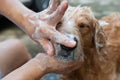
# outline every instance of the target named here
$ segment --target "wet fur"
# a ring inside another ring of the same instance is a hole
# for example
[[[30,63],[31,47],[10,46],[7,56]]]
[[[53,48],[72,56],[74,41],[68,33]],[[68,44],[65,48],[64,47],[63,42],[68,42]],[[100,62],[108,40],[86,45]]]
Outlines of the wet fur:
[[[119,67],[120,59],[120,13],[116,13],[102,18],[101,20],[107,21],[108,25],[105,25],[101,26],[98,21],[99,20],[96,20],[90,8],[86,7],[69,7],[69,8],[66,13],[62,20],[60,25],[58,25],[58,30],[64,33],[66,32],[70,32],[74,34],[74,33],[78,33],[77,35],[82,41],[82,47],[84,54],[83,59],[84,59],[82,64],[80,68],[75,70],[72,72],[68,74],[64,74],[61,76],[61,80],[115,80],[116,78],[117,72],[120,71]],[[66,18],[70,18],[75,20],[75,24],[72,25],[76,27],[72,27],[63,28],[65,23],[64,22]],[[84,25],[86,25],[88,28],[79,29],[81,24]],[[80,51],[77,51],[77,55],[79,52]],[[77,24],[77,28],[76,26]],[[69,30],[67,29],[69,28]]]

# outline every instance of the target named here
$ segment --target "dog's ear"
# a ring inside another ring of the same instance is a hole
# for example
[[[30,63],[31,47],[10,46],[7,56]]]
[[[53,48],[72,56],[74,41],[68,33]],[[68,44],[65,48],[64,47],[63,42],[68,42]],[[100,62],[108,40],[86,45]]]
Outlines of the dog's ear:
[[[97,26],[99,26],[99,22],[97,20],[93,20],[95,21],[91,22],[92,24],[91,34],[90,32],[91,36],[91,47],[94,47],[95,45],[95,31]]]
[[[98,25],[95,26],[95,36],[94,41],[98,55],[100,53],[101,49],[105,46],[106,38],[105,33],[104,35],[103,27],[109,24],[105,21],[98,21]]]

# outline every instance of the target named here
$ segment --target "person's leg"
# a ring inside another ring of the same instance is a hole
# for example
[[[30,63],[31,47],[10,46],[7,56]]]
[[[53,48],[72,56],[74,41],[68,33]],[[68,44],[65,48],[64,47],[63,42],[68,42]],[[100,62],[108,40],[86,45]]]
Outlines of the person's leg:
[[[1,70],[0,72],[0,80],[2,79]]]
[[[19,40],[13,39],[12,40],[8,40],[1,43],[0,44],[0,70],[2,74],[2,78],[3,77],[15,69],[19,67],[28,61],[31,57],[31,56],[28,52],[26,48]]]

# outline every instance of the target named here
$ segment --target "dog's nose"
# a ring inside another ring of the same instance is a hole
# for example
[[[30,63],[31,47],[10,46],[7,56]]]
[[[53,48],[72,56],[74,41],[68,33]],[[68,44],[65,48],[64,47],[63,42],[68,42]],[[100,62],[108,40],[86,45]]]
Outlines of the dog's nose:
[[[77,38],[72,36],[72,37],[69,38],[73,38],[73,39],[76,43],[76,45],[73,47],[69,47],[62,45],[60,45],[61,49],[68,51],[73,51],[76,47],[77,46]]]
[[[72,35],[67,35],[67,36],[75,41],[76,41],[76,46],[74,47],[69,47],[62,45],[60,45],[62,52],[61,50],[62,53],[60,55],[65,58],[69,57],[76,48],[78,43],[78,41],[76,37]],[[72,57],[74,57],[73,55]]]

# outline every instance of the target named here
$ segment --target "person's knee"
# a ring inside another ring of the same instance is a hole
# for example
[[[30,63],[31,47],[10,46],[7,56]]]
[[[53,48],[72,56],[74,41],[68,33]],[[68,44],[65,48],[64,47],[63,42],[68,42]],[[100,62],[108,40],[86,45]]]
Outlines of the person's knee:
[[[0,44],[0,49],[1,53],[0,51],[0,56],[6,57],[8,59],[9,58],[13,58],[17,57],[23,59],[24,60],[28,60],[32,57],[31,56],[28,51],[24,44],[19,40],[17,39],[10,39],[5,41],[1,43]]]
[[[17,55],[21,56],[22,60],[23,58],[27,60],[28,60],[32,57],[31,56],[29,53],[27,48],[20,40],[16,39],[9,40],[10,42],[11,44],[12,42],[12,46],[15,50]]]
[[[0,55],[1,58],[0,61],[2,71],[2,75],[4,76],[13,70],[21,66],[29,60],[31,59],[31,56],[28,51],[24,44],[19,40],[15,39],[9,39],[11,40],[7,40],[1,43],[0,44],[0,52],[1,50]]]

